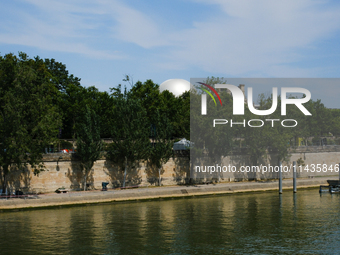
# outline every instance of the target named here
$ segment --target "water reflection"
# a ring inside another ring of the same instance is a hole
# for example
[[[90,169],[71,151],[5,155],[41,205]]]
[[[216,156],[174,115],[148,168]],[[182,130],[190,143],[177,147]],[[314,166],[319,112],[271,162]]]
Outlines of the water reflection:
[[[280,195],[275,192],[231,195],[214,197],[172,200],[137,203],[117,204],[19,212],[4,213],[0,214],[0,242],[1,254],[203,254],[241,254],[245,253],[264,254],[289,254],[293,253],[306,254],[328,254],[337,253],[340,242],[340,222],[339,218],[340,196],[327,194],[319,196],[317,189],[299,191],[296,195],[289,192]]]

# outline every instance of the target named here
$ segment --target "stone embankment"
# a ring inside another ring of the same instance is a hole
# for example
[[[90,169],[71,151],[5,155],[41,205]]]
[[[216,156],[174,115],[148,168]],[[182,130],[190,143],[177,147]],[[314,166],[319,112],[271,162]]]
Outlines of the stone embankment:
[[[249,182],[227,183],[203,185],[186,186],[154,187],[147,187],[131,189],[100,191],[99,190],[82,192],[81,191],[64,193],[51,193],[19,198],[4,198],[0,199],[0,211],[3,212],[11,210],[40,208],[79,205],[86,204],[109,203],[128,201],[136,201],[182,197],[186,197],[203,196],[221,194],[228,194],[244,192],[252,192],[278,190],[278,181],[268,181],[266,182]],[[332,179],[337,180],[339,177],[319,177],[307,179],[298,179],[297,184],[298,188],[307,188],[318,187],[321,185],[327,185],[327,180]],[[292,189],[292,180],[283,180],[283,190]]]

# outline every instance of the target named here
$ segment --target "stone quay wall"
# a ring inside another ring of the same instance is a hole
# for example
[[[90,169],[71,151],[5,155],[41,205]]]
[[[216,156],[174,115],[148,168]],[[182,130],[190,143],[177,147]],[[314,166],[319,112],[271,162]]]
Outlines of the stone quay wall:
[[[274,154],[267,154],[267,156],[259,159],[256,168],[252,166],[251,160],[246,150],[239,150],[230,155],[223,157],[219,165],[224,166],[235,166],[234,171],[228,170],[221,173],[216,172],[212,174],[204,173],[199,173],[198,171],[206,166],[213,166],[214,164],[207,161],[194,164],[191,170],[193,176],[203,178],[213,178],[228,181],[261,180],[278,179],[279,177],[278,157]],[[282,174],[283,178],[293,178],[293,161],[300,163],[301,167],[297,166],[297,178],[309,178],[325,176],[334,176],[339,174],[340,153],[340,146],[336,145],[331,145],[329,146],[301,146],[290,150],[287,161],[282,162],[283,169]],[[195,165],[200,166],[200,169],[195,169]],[[217,169],[216,162],[215,164],[215,169]]]
[[[16,190],[31,191],[39,193],[53,192],[59,188],[75,190],[84,190],[84,175],[81,170],[79,162],[72,158],[72,154],[56,153],[44,154],[44,160],[45,170],[40,172],[38,175],[34,175],[29,167],[23,171],[15,170],[8,176],[8,180],[11,190]],[[87,178],[87,187],[90,189],[102,189],[102,182],[109,182],[108,188],[121,187],[124,179],[124,169],[118,167],[104,158],[96,161]],[[163,167],[161,171],[161,177],[162,185],[174,185],[184,183],[187,178],[189,161],[188,158],[182,157],[177,158],[171,158]],[[148,166],[145,162],[141,162],[128,171],[126,177],[126,186],[145,186],[158,185],[158,170]]]
[[[54,153],[44,155],[44,163],[46,170],[35,176],[29,167],[23,171],[13,171],[8,178],[9,186],[13,190],[31,191],[41,193],[52,192],[59,188],[78,190],[83,190],[84,180],[79,163],[72,158],[72,154]],[[299,147],[290,151],[290,156],[287,162],[283,162],[283,166],[291,166],[293,162],[300,160],[304,165],[301,170],[297,168],[297,178],[306,178],[316,176],[332,176],[339,175],[339,173],[328,169],[340,163],[340,146],[314,146],[312,147]],[[242,167],[251,166],[250,160],[246,151],[238,151],[223,158],[221,165],[227,165],[236,166],[237,172],[226,172],[210,174],[206,173],[201,179],[193,179],[198,182],[213,181],[231,182],[236,181],[255,180],[278,179],[278,172],[250,172],[240,171]],[[87,179],[87,186],[91,189],[101,189],[103,182],[109,182],[108,188],[121,187],[124,177],[124,171],[104,158],[96,161]],[[163,167],[161,173],[162,185],[166,186],[171,185],[185,184],[189,180],[191,171],[193,177],[198,177],[193,164],[190,169],[188,157],[176,157],[170,159]],[[145,162],[141,162],[127,172],[126,181],[126,186],[147,186],[158,185],[158,170],[148,166]],[[259,159],[259,165],[266,165],[277,166],[277,156],[268,154],[266,158]],[[315,167],[319,164],[327,166],[327,172],[324,169],[312,171],[313,163]],[[283,172],[283,178],[293,178],[293,171]],[[310,171],[305,170],[307,165]]]

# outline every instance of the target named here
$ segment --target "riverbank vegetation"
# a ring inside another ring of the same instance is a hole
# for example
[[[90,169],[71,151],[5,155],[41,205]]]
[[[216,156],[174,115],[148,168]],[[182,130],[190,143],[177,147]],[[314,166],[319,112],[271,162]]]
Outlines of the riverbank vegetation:
[[[119,166],[118,171],[125,171],[124,180],[129,168],[134,168],[142,158],[153,169],[161,184],[161,167],[172,155],[172,143],[182,138],[190,139],[190,102],[199,105],[201,91],[186,92],[177,98],[168,91],[159,92],[159,85],[150,80],[133,83],[127,75],[123,81],[131,84],[131,89],[127,90],[122,84],[112,84],[110,91],[99,91],[95,86],[85,87],[81,85],[81,79],[68,72],[66,65],[53,59],[29,58],[24,52],[17,55],[9,54],[0,57],[0,158],[2,187],[6,189],[7,181],[6,176],[12,171],[25,171],[27,165],[31,166],[36,174],[43,169],[42,156],[53,143],[59,146],[65,144],[64,140],[72,139],[77,145],[75,156],[82,162],[85,184],[87,173],[104,148],[107,158]],[[340,109],[328,109],[319,101],[310,100],[305,106],[313,115],[313,119],[303,115],[298,109],[290,105],[287,110],[290,117],[299,119],[299,126],[293,129],[281,128],[271,128],[271,123],[265,119],[280,119],[280,108],[269,116],[258,116],[251,113],[246,106],[245,117],[234,117],[234,121],[243,121],[240,119],[259,119],[266,123],[262,129],[239,125],[232,129],[212,128],[212,122],[200,123],[201,119],[191,115],[192,129],[203,125],[207,129],[198,130],[199,138],[195,142],[194,153],[198,155],[203,153],[212,154],[218,158],[229,153],[236,148],[247,148],[254,165],[269,149],[279,154],[279,159],[284,159],[290,146],[302,143],[309,145],[313,143],[338,142],[337,138],[340,134]],[[232,97],[227,91],[220,91],[220,95],[224,103],[223,107],[209,107],[209,117],[232,119]],[[258,101],[258,109],[269,109],[272,104],[272,97],[261,95]],[[205,81],[210,84],[223,83],[223,79],[211,77]],[[102,143],[102,139],[108,139],[110,143]],[[208,105],[215,103],[209,98]],[[211,143],[206,141],[216,141]]]
[[[83,169],[85,184],[87,175],[96,159],[100,156],[100,152],[105,148],[107,157],[116,164],[126,173],[126,168],[133,168],[140,159],[147,160],[149,165],[159,169],[161,164],[172,156],[172,144],[176,139],[183,138],[189,139],[189,91],[178,97],[167,91],[160,93],[158,86],[151,79],[144,82],[139,81],[132,85],[132,89],[128,91],[120,84],[112,84],[110,91],[99,91],[95,86],[87,87],[81,86],[81,79],[69,73],[65,65],[53,59],[30,58],[24,52],[18,55],[10,54],[0,57],[0,146],[1,186],[5,190],[8,182],[6,178],[11,171],[25,171],[29,164],[37,175],[43,169],[42,156],[54,144],[60,151],[60,145],[65,144],[64,140],[71,139],[76,142],[76,148],[75,159],[80,161]],[[102,144],[101,139],[108,139],[110,143]],[[125,76],[124,82],[130,82],[129,77]],[[155,143],[163,143],[156,147]]]

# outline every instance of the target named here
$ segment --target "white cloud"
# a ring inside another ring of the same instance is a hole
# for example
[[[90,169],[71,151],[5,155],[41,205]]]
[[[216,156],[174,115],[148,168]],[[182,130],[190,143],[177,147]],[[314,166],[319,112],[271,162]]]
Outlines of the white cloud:
[[[54,51],[71,52],[83,54],[92,57],[100,58],[104,56],[110,58],[121,58],[126,56],[124,52],[117,53],[118,49],[117,43],[122,42],[127,42],[138,45],[143,48],[149,48],[169,44],[165,38],[160,36],[161,32],[160,28],[151,18],[139,11],[124,4],[120,1],[113,1],[103,0],[94,2],[89,0],[81,1],[75,0],[71,1],[59,0],[61,1],[51,0],[47,1],[33,0],[23,0],[23,2],[30,4],[30,8],[26,9],[18,8],[15,10],[11,9],[13,20],[0,30],[0,42],[3,43],[17,44],[36,47]],[[107,50],[103,50],[95,44],[105,42],[110,45]]]
[[[166,39],[166,34],[163,34],[159,26],[149,17],[137,10],[125,6],[118,4],[112,7],[112,14],[118,22],[118,23],[112,30],[114,34],[113,37],[117,39],[126,41],[132,43],[134,43],[144,48],[152,48],[150,47],[169,45]]]
[[[15,44],[35,47],[46,50],[63,52],[76,53],[94,58],[115,59],[125,58],[127,56],[118,50],[112,49],[101,49],[90,44],[91,39],[91,32],[94,32],[100,25],[100,21],[96,21],[93,16],[102,14],[101,8],[97,6],[92,6],[88,3],[76,1],[49,1],[25,0],[33,6],[27,10],[19,9],[10,11],[13,13],[12,21],[0,30],[0,43]],[[83,5],[88,7],[82,7]]]
[[[176,50],[171,53],[172,59],[188,66],[195,65],[208,72],[225,73],[233,75],[243,75],[248,72],[256,73],[269,76],[279,76],[313,75],[306,70],[301,73],[288,64],[303,60],[304,55],[298,52],[304,48],[313,47],[315,43],[329,37],[340,29],[340,8],[336,6],[328,7],[324,6],[325,1],[320,2],[302,1],[228,1],[217,0],[204,2],[218,4],[224,13],[214,17],[209,20],[195,23],[194,28],[179,32],[177,36],[182,46],[182,50]]]
[[[326,1],[292,0],[279,1],[265,0],[254,1],[250,0],[235,1],[231,0],[192,0],[192,4],[202,6],[202,12],[194,16],[189,10],[181,10],[183,15],[191,15],[191,22],[182,27],[168,25],[173,21],[164,19],[158,9],[153,9],[147,13],[118,0],[102,0],[98,1],[82,0],[51,0],[47,1],[33,0],[22,0],[29,8],[20,7],[9,10],[12,17],[8,22],[0,24],[0,43],[26,45],[40,48],[46,50],[76,53],[94,58],[117,59],[133,59],[138,48],[140,55],[147,53],[151,69],[176,70],[198,69],[208,73],[222,73],[233,76],[251,75],[256,76],[310,76],[315,74],[315,66],[312,70],[301,66],[297,68],[291,65],[304,60],[307,56],[300,50],[317,49],[317,43],[327,38],[331,38],[340,29],[340,8],[337,4]],[[217,10],[213,16],[205,15],[205,6],[215,6]]]

